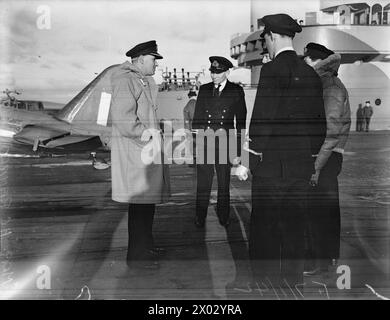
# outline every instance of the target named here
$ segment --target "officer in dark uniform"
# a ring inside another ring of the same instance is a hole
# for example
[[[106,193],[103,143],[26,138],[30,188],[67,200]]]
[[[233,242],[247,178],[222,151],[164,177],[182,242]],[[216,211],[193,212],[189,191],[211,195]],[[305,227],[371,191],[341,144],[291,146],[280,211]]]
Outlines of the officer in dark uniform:
[[[304,248],[304,221],[307,197],[307,190],[314,167],[313,155],[317,154],[324,140],[326,133],[326,121],[323,101],[321,80],[313,69],[298,57],[292,46],[292,40],[295,34],[303,29],[287,14],[276,14],[262,17],[265,27],[261,36],[264,40],[272,61],[263,65],[249,129],[250,169],[253,175],[252,186],[252,211],[251,216],[249,249],[253,273],[258,282],[270,288],[280,286],[294,288],[295,285],[303,282]]]
[[[230,180],[230,171],[231,165],[240,164],[241,148],[241,133],[245,132],[247,112],[243,88],[227,80],[229,69],[233,67],[232,63],[226,58],[212,55],[209,59],[211,64],[210,69],[212,82],[200,86],[192,127],[197,133],[197,181],[196,214],[195,223],[197,227],[203,227],[205,223],[215,167],[218,183],[217,215],[222,226],[229,226]],[[229,148],[230,142],[235,142],[236,150]],[[235,141],[231,141],[233,137]]]

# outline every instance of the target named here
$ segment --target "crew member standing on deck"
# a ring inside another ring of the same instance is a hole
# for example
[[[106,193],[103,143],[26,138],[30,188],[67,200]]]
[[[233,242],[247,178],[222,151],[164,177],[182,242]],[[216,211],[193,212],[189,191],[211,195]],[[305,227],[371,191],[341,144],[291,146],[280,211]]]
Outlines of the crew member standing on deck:
[[[217,208],[216,212],[221,225],[227,227],[230,222],[229,218],[230,194],[230,173],[231,165],[236,165],[240,163],[241,149],[241,133],[245,132],[247,112],[243,88],[227,79],[230,70],[233,66],[229,60],[220,56],[209,57],[212,82],[201,86],[196,104],[192,128],[198,131],[197,142],[197,163],[196,167],[197,179],[196,212],[195,223],[198,228],[204,227],[208,208],[214,173],[214,168],[217,175],[218,185]],[[236,151],[229,147],[232,138],[236,140]],[[201,147],[199,136],[204,133]],[[229,154],[229,150],[234,152],[234,156]],[[214,156],[210,160],[210,151]],[[214,146],[210,144],[215,142]]]
[[[190,131],[192,130],[192,122],[194,117],[196,101],[196,92],[191,90],[188,94],[189,101],[188,101],[183,110],[183,116],[184,124],[184,128]]]
[[[257,282],[268,287],[293,287],[303,282],[304,244],[304,225],[306,209],[307,191],[311,176],[314,172],[313,154],[317,154],[324,140],[326,132],[326,122],[322,94],[322,83],[316,72],[298,57],[292,46],[292,40],[296,32],[301,32],[302,27],[286,14],[267,15],[262,18],[265,28],[261,35],[269,52],[272,61],[263,65],[249,129],[250,169],[252,173],[252,209],[250,225],[249,251],[254,277]]]
[[[163,202],[168,195],[169,183],[161,152],[152,153],[152,158],[145,156],[145,150],[149,150],[151,146],[158,150],[162,144],[160,128],[156,113],[156,105],[157,87],[152,77],[157,66],[157,59],[163,58],[157,51],[157,45],[155,41],[149,41],[137,45],[125,54],[132,59],[132,63],[124,62],[112,76],[112,97],[110,110],[112,121],[112,145],[111,149],[112,171],[112,199],[117,202],[128,203],[128,244],[127,263],[129,267],[137,267],[151,269],[159,268],[155,258],[164,253],[161,249],[153,246],[152,228],[155,211],[155,205]]]
[[[371,118],[373,114],[373,109],[370,103],[370,101],[366,101],[365,105],[363,108],[364,127],[364,129],[367,133],[369,131],[369,127]]]
[[[327,271],[330,265],[334,265],[340,254],[340,229],[341,225],[338,178],[342,167],[344,148],[347,142],[351,124],[351,115],[348,92],[343,83],[337,76],[341,60],[341,56],[320,44],[310,42],[306,47],[304,60],[309,65],[313,67],[321,79],[323,87],[323,94],[327,123],[327,131],[326,138],[315,160],[315,172],[312,176],[311,180],[313,187],[310,193],[309,209],[307,218],[308,222],[308,247],[307,260],[305,266],[305,275],[311,275],[321,271]]]
[[[190,147],[192,151],[193,157],[193,163],[188,164],[190,167],[194,167],[196,159],[195,155],[196,151],[195,137],[193,133],[191,132],[192,130],[192,122],[194,117],[196,101],[196,97],[197,95],[195,91],[190,90],[188,94],[189,101],[188,101],[183,110],[183,113],[184,127],[187,131],[187,134],[190,135],[188,140],[193,142],[192,143],[192,148]]]
[[[356,114],[356,131],[359,132],[363,131],[363,126],[364,122],[363,111],[362,105],[363,104],[359,103],[358,108]]]

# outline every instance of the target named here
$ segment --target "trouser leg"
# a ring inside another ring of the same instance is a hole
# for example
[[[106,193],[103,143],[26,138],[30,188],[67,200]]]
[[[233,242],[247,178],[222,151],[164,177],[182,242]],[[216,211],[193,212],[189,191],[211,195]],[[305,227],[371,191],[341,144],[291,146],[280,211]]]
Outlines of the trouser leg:
[[[192,136],[192,148],[193,148],[192,152],[193,156],[193,161],[194,167],[197,161],[196,158],[196,152],[197,154],[196,147],[196,134],[193,133]]]
[[[230,164],[215,164],[216,171],[218,183],[218,188],[217,211],[217,215],[220,221],[225,222],[229,219],[230,201]]]
[[[152,249],[154,247],[153,230],[153,224],[155,212],[155,205],[153,204],[148,206],[151,206],[147,209],[150,214],[147,214],[146,218],[145,216],[145,228],[147,231],[147,247],[148,249]]]
[[[304,259],[304,236],[305,216],[307,208],[307,195],[308,183],[306,180],[286,181],[285,192],[281,201],[280,220],[280,225],[282,241],[281,246],[281,265],[282,285],[285,286],[295,287],[295,285],[303,283]]]
[[[370,119],[371,118],[366,118],[366,131],[369,131]]]
[[[280,281],[280,254],[281,242],[279,226],[279,206],[282,199],[280,189],[275,185],[271,179],[264,179],[253,175],[252,186],[252,209],[250,221],[249,253],[253,275],[256,281],[263,286],[270,287],[272,283],[275,287]]]
[[[214,173],[214,164],[199,164],[196,166],[197,174],[197,183],[196,206],[196,214],[199,219],[205,219],[207,215],[207,211],[209,203],[210,194],[212,186],[213,179]]]
[[[338,153],[333,152],[320,174],[319,178],[318,185],[310,191],[310,203],[307,215],[308,223],[312,232],[309,238],[309,246],[312,250],[310,258],[317,261],[317,265],[327,266],[331,259],[338,259],[340,254],[340,228],[341,224],[340,219],[339,193],[338,186],[338,179],[337,177],[341,170],[342,162],[342,155]]]
[[[323,259],[327,260],[332,259],[338,259],[340,254],[340,232],[341,226],[339,198],[338,176],[341,170],[342,164],[342,155],[338,153],[333,152],[326,165],[322,171],[319,178],[318,189],[321,198],[319,210],[319,217],[315,233],[318,239],[318,250],[317,254],[318,259]]]
[[[155,206],[154,204],[129,204],[128,213],[128,247],[127,260],[141,260],[146,258],[148,250],[150,246],[153,241],[152,234],[152,229]]]

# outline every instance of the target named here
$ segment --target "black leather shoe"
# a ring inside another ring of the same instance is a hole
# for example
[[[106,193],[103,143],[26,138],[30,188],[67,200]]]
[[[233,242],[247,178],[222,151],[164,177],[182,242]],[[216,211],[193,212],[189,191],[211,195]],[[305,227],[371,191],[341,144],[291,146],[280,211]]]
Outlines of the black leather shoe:
[[[195,217],[195,221],[194,222],[196,226],[196,227],[200,228],[204,228],[205,224],[205,219],[202,219],[198,217]]]
[[[127,260],[127,266],[131,269],[150,270],[155,270],[159,269],[160,266],[158,262],[150,260],[143,260],[139,261],[135,260],[136,261],[131,261]]]
[[[166,249],[158,247],[153,247],[155,248],[149,249],[148,253],[154,256],[158,256],[157,257],[166,255]]]
[[[313,276],[317,275],[321,273],[321,269],[320,267],[316,267],[312,269],[305,270],[303,273],[304,276]]]

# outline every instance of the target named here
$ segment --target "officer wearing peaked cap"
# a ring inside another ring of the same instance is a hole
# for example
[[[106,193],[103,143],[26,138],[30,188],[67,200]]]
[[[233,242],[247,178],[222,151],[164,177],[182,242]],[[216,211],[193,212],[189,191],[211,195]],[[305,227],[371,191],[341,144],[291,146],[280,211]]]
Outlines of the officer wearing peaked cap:
[[[111,97],[110,114],[112,121],[111,165],[112,181],[112,199],[117,202],[128,204],[128,240],[127,263],[130,268],[139,268],[156,269],[159,265],[154,259],[163,252],[160,248],[154,248],[152,230],[156,204],[164,202],[169,194],[169,184],[167,166],[163,165],[163,156],[159,153],[155,154],[152,161],[146,161],[142,154],[144,147],[152,143],[161,147],[160,124],[157,118],[156,109],[157,86],[153,78],[157,65],[156,59],[163,59],[158,52],[156,41],[152,40],[135,46],[127,52],[126,56],[131,57],[131,63],[127,61],[117,67],[113,72],[111,78]]]
[[[276,14],[272,15],[263,16],[262,20],[265,26],[261,35],[259,36],[263,39],[265,35],[271,31],[278,34],[287,36],[293,38],[296,33],[300,33],[302,31],[302,27],[293,19],[289,15],[285,14]]]
[[[321,59],[321,60],[325,59],[331,55],[335,54],[334,53],[333,51],[320,44],[311,42],[309,43],[308,43],[304,49],[304,58],[309,57],[313,60]]]
[[[155,59],[163,59],[163,57],[158,53],[157,44],[155,40],[151,40],[143,43],[138,44],[128,51],[127,50],[126,56],[133,58],[139,57],[141,55],[151,55],[155,57]]]
[[[233,67],[233,64],[227,59],[223,57],[219,56],[211,56],[210,58],[209,56],[209,60],[211,64],[211,65],[209,69],[210,72],[219,74],[228,70]]]
[[[230,171],[232,163],[235,164],[240,162],[241,143],[241,132],[245,130],[247,113],[243,87],[229,81],[227,77],[229,73],[229,69],[233,67],[232,63],[226,58],[218,56],[209,57],[212,82],[206,84],[201,86],[199,92],[196,104],[192,127],[200,132],[213,132],[215,140],[215,145],[210,144],[209,139],[205,138],[202,142],[204,149],[200,147],[199,140],[199,133],[197,139],[197,163],[196,167],[197,179],[196,212],[195,223],[197,227],[203,227],[206,219],[214,173],[216,171],[218,183],[217,215],[221,225],[226,227],[229,225],[230,183]],[[229,147],[231,138],[234,138],[236,143],[231,144],[236,146],[237,150]],[[209,154],[213,151],[214,158],[210,159]],[[220,135],[226,137],[224,144]],[[200,149],[205,150],[201,156]]]
[[[262,66],[259,82],[249,129],[249,148],[254,152],[250,154],[250,169],[252,173],[252,209],[250,227],[249,251],[253,273],[257,281],[278,286],[294,288],[296,284],[302,283],[304,256],[304,216],[306,212],[307,189],[314,167],[312,156],[318,153],[326,135],[326,122],[323,102],[321,81],[315,71],[297,56],[292,45],[293,36],[302,29],[296,21],[286,14],[275,14],[263,17],[264,29],[261,35],[265,40],[265,44],[272,60]]]

